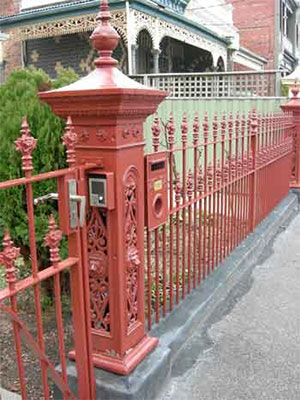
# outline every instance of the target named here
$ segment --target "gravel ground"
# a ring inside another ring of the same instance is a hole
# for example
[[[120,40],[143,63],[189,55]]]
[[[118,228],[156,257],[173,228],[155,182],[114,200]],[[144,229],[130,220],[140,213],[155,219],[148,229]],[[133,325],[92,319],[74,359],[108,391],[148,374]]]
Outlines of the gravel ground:
[[[20,393],[20,388],[18,376],[17,363],[16,359],[12,325],[9,319],[5,315],[1,314],[0,325],[0,386],[5,389],[11,392]],[[30,349],[22,343],[22,353],[25,372],[27,385],[27,392],[29,400],[40,400],[44,399],[43,390],[41,382],[40,369],[40,364],[32,354]],[[55,367],[59,362],[58,342],[57,337],[56,320],[54,312],[49,308],[43,315],[43,323],[46,354]],[[26,325],[32,335],[36,338],[35,314],[22,311],[19,315]],[[72,328],[70,316],[65,318],[65,344],[68,351],[72,346]],[[51,381],[49,381],[50,385],[51,388]]]

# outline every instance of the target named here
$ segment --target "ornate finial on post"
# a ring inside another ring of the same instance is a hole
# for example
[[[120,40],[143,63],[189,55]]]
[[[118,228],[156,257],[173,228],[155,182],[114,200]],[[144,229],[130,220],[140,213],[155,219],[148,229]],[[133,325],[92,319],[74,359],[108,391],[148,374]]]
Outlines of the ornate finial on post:
[[[217,112],[214,113],[213,122],[213,138],[215,142],[217,140],[218,132],[218,116]]]
[[[114,28],[108,23],[111,18],[108,5],[108,0],[102,0],[100,8],[100,15],[101,25],[96,28],[93,32],[90,38],[93,43],[93,47],[98,51],[99,57],[95,61],[95,65],[100,68],[107,66],[116,66],[118,62],[112,58],[112,54],[114,50],[117,46],[120,38],[118,34]]]
[[[76,160],[76,156],[75,149],[77,142],[78,138],[73,126],[72,123],[71,117],[69,115],[67,122],[65,132],[62,138],[63,145],[66,147],[67,151],[67,161],[70,167],[71,167],[75,164]]]
[[[170,115],[169,120],[166,127],[167,133],[168,143],[170,148],[174,148],[173,147],[175,140],[175,128],[173,114],[171,111]]]
[[[298,84],[298,80],[296,78],[293,86],[291,89],[291,93],[292,91],[293,96],[292,100],[294,100],[298,99],[299,88],[297,82]]]
[[[250,131],[250,135],[253,136],[257,135],[258,125],[258,117],[257,113],[255,109],[253,109],[251,114]]]
[[[4,266],[6,270],[6,280],[7,284],[11,287],[13,287],[13,286],[17,280],[15,266],[15,262],[18,257],[19,257],[20,253],[20,249],[16,247],[14,247],[9,233],[7,231],[4,236],[3,245],[3,250],[0,254],[0,264],[4,265]]]
[[[225,112],[223,112],[221,124],[221,135],[222,141],[225,141],[226,131],[226,117]]]
[[[204,142],[207,143],[208,139],[209,124],[208,119],[208,114],[206,110],[204,117],[203,124],[203,132]]]
[[[233,116],[232,112],[229,113],[228,124],[228,132],[229,138],[231,141],[233,134]]]
[[[183,146],[185,146],[187,142],[188,126],[187,118],[187,114],[188,113],[184,112],[183,119],[181,125],[181,135]]]
[[[49,219],[49,232],[46,234],[45,239],[45,244],[50,250],[50,259],[54,266],[60,261],[59,249],[59,245],[61,241],[62,237],[62,233],[61,231],[57,229],[57,226],[53,215],[51,215]]]
[[[195,147],[198,143],[199,137],[199,130],[200,126],[199,122],[199,118],[198,114],[195,114],[193,126],[193,143]]]
[[[32,137],[30,131],[26,117],[24,117],[22,122],[21,129],[21,135],[15,142],[15,144],[16,150],[21,152],[22,154],[22,167],[23,171],[31,171],[33,170],[32,163],[32,158],[31,154],[35,147],[36,147],[37,141],[36,139]]]
[[[235,132],[236,138],[238,138],[240,133],[240,114],[238,110],[235,116]]]
[[[160,131],[161,133],[159,118],[157,114],[156,114],[151,128],[152,130],[152,134],[153,138],[152,139],[154,152],[158,152],[159,148],[159,141]]]

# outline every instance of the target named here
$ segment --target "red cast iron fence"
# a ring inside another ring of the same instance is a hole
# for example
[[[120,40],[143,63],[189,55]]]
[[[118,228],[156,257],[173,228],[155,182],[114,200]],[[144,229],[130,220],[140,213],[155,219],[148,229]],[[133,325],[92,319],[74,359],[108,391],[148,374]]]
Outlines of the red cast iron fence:
[[[175,144],[175,130],[172,114],[166,128],[166,149],[160,151],[161,131],[158,117],[153,122],[153,153],[144,157],[142,125],[147,116],[152,114],[166,94],[134,85],[116,69],[116,63],[110,56],[118,41],[118,34],[108,25],[109,17],[107,1],[102,1],[101,12],[102,28],[96,28],[92,36],[100,56],[95,62],[97,69],[87,77],[62,90],[43,93],[40,98],[49,103],[57,114],[66,117],[72,114],[73,126],[69,118],[63,141],[67,149],[68,168],[32,176],[32,154],[37,142],[31,135],[25,119],[22,125],[21,136],[16,142],[16,147],[22,154],[23,169],[25,177],[0,183],[0,190],[21,186],[25,186],[31,271],[27,278],[18,279],[15,263],[20,253],[13,243],[8,232],[4,235],[3,250],[0,254],[0,264],[5,267],[7,287],[0,291],[0,312],[6,314],[12,323],[22,399],[28,399],[26,372],[24,367],[23,346],[28,346],[40,364],[43,398],[50,400],[52,383],[60,390],[64,399],[95,399],[93,365],[120,374],[129,374],[157,344],[158,340],[145,333],[144,294],[147,301],[148,328],[167,314],[211,273],[288,192],[291,175],[299,188],[299,105],[295,97],[283,114],[257,115],[254,110],[246,117],[242,115],[215,117],[210,122],[206,114],[201,124],[197,115],[192,122],[184,114],[181,126],[181,144]],[[50,266],[39,268],[37,253],[33,189],[33,184],[47,179],[57,179],[57,193],[45,195],[43,199],[54,198],[58,200],[60,230],[56,226],[54,217],[49,215],[49,230],[45,237],[45,244],[50,250]],[[56,363],[47,357],[41,302],[41,292],[45,282],[52,282],[54,289],[57,341],[60,359],[61,374],[55,369]],[[74,343],[74,350],[68,356],[75,360],[77,371],[77,393],[73,393],[68,384],[64,325],[61,293],[62,273],[69,271]],[[20,294],[32,289],[35,312],[36,334],[31,332],[20,313]],[[59,248],[63,233],[68,240],[69,248],[68,257],[61,261]],[[95,205],[90,192],[95,173],[102,189],[95,190],[97,200]],[[147,178],[146,215],[148,225],[144,236],[144,174]],[[144,239],[146,243],[146,291],[144,291]],[[154,212],[162,225],[153,224],[149,212]],[[81,223],[79,223],[76,201],[81,202]],[[148,174],[150,170],[153,187],[149,190]],[[293,142],[296,147],[291,168]],[[164,173],[163,178],[154,179]]]
[[[15,261],[20,255],[20,249],[15,247],[8,232],[4,234],[3,250],[0,254],[0,264],[5,267],[5,272],[7,287],[0,291],[0,312],[5,314],[12,322],[21,395],[23,400],[30,399],[24,363],[24,346],[28,349],[40,363],[40,368],[43,399],[52,399],[51,384],[55,384],[65,399],[94,399],[94,382],[92,361],[90,357],[91,351],[90,325],[89,300],[86,295],[89,291],[84,289],[88,283],[87,269],[83,268],[81,252],[81,241],[79,228],[71,230],[68,235],[69,249],[68,259],[60,260],[59,248],[62,237],[62,231],[57,228],[53,215],[49,215],[49,230],[45,237],[44,241],[50,252],[50,266],[45,268],[39,267],[37,254],[33,191],[33,184],[49,179],[56,179],[58,192],[66,191],[64,186],[67,179],[77,179],[81,169],[74,166],[74,134],[69,120],[63,141],[67,149],[69,168],[32,176],[33,167],[31,155],[38,142],[31,135],[26,119],[24,119],[21,131],[21,137],[15,141],[16,149],[22,153],[22,168],[26,177],[0,183],[1,190],[19,186],[25,186],[28,223],[28,232],[30,247],[31,274],[23,279],[18,279],[18,272],[15,266]],[[61,288],[61,275],[69,270],[69,282],[72,299],[73,341],[76,354],[76,363],[78,378],[78,389],[75,395],[68,385],[67,376],[67,364]],[[56,366],[47,355],[43,323],[43,315],[41,303],[42,297],[41,289],[45,282],[53,283],[57,333],[57,346],[59,350],[61,373],[56,370]],[[23,320],[20,313],[19,307],[21,303],[19,296],[33,288],[34,298],[34,309],[36,328],[36,336]],[[63,196],[57,200],[62,201]]]
[[[216,114],[211,122],[206,114],[201,124],[197,115],[191,123],[185,113],[181,126],[181,143],[175,146],[175,129],[172,114],[166,127],[167,147],[162,153],[168,155],[168,221],[154,230],[146,229],[146,290],[148,329],[152,328],[153,316],[156,324],[207,277],[255,227],[288,192],[290,179],[294,124],[291,113],[258,115],[253,111],[249,115],[223,116],[220,121]],[[93,327],[91,319],[89,294],[93,276],[86,263],[87,230],[78,228],[64,230],[69,242],[69,254],[67,259],[60,261],[59,246],[63,232],[57,228],[53,215],[49,219],[49,231],[45,237],[45,244],[50,250],[50,266],[42,270],[38,269],[33,201],[33,184],[48,179],[57,179],[59,208],[63,209],[67,194],[66,183],[73,179],[79,184],[79,192],[86,194],[85,181],[81,179],[87,170],[96,167],[90,163],[85,166],[75,166],[75,150],[76,138],[70,119],[63,140],[67,148],[67,160],[70,168],[32,176],[32,152],[36,146],[36,141],[31,135],[25,119],[21,131],[22,135],[16,142],[16,148],[21,152],[25,177],[0,183],[1,190],[23,185],[26,191],[28,223],[31,257],[31,274],[24,279],[18,280],[15,262],[19,255],[19,249],[14,246],[8,232],[4,235],[3,250],[0,254],[0,263],[6,267],[7,288],[0,290],[0,311],[5,313],[12,321],[22,399],[29,398],[26,391],[26,375],[23,364],[22,347],[26,343],[40,363],[44,399],[50,399],[51,393],[48,374],[66,398],[94,398],[94,390],[91,331]],[[67,383],[67,362],[64,341],[64,324],[62,316],[61,275],[66,270],[70,270],[70,279],[74,342],[78,379],[78,393],[73,394]],[[46,355],[41,302],[41,285],[50,280],[54,285],[57,337],[61,368],[61,374],[55,370],[55,366]],[[29,289],[33,289],[36,321],[36,338],[27,327],[18,310],[18,295]],[[152,127],[154,155],[159,157],[161,131],[159,121],[156,116]],[[69,216],[60,211],[60,224],[64,227],[69,224]],[[210,122],[212,127],[210,136]]]
[[[158,324],[161,317],[172,311],[174,307],[205,279],[257,225],[288,193],[291,171],[292,133],[293,121],[290,113],[257,115],[254,109],[249,115],[223,115],[220,121],[216,114],[211,122],[206,114],[201,125],[197,115],[192,122],[184,113],[181,128],[181,143],[175,146],[175,129],[172,113],[166,127],[166,143],[168,158],[168,171],[169,217],[167,222],[154,229],[146,229],[147,268],[146,273],[146,285],[148,328],[151,329],[153,320]],[[153,145],[154,153],[159,154],[162,137],[159,119],[155,117],[152,127]],[[212,123],[212,136],[209,137],[209,123]]]

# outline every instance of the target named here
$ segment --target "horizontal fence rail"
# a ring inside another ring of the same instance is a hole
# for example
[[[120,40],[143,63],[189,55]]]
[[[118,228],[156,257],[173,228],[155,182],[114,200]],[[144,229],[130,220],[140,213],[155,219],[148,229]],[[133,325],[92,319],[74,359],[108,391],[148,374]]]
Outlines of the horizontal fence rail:
[[[131,78],[149,87],[154,87],[168,92],[170,98],[190,98],[229,97],[275,97],[280,96],[280,81],[281,75],[280,71],[274,70],[269,71],[247,72],[230,72],[208,73],[177,73],[155,74],[146,74],[132,75]]]
[[[168,222],[153,230],[146,228],[145,244],[147,265],[146,272],[146,298],[148,322],[148,328],[151,329],[153,322],[157,323],[206,278],[258,224],[288,192],[291,172],[292,135],[293,124],[291,114],[273,114],[257,115],[256,111],[252,111],[246,116],[229,114],[228,119],[224,114],[220,121],[216,114],[211,122],[206,114],[200,124],[198,115],[191,122],[184,113],[181,126],[181,143],[175,143],[175,128],[172,113],[163,136],[158,117],[154,119],[152,128],[154,153],[158,153],[162,149],[168,153],[168,175],[169,218]]]

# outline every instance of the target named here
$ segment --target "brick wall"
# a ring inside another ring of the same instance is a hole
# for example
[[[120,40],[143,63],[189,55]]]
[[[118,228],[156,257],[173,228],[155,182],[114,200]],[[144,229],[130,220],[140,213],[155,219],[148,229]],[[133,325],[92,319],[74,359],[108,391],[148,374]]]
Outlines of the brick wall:
[[[0,5],[0,16],[6,16],[18,13],[19,8],[21,3],[21,0],[1,0]]]
[[[22,66],[22,60],[21,43],[20,41],[16,41],[11,38],[3,42],[3,49],[4,71],[4,77],[6,77],[12,69],[17,68]],[[18,13],[20,8],[21,0],[0,0],[0,16],[7,16],[12,15]],[[10,34],[9,30],[4,33]]]
[[[268,63],[266,69],[274,69],[274,40],[275,28],[274,24],[275,4],[275,0],[247,0],[243,1],[231,0],[227,0],[228,3],[232,3],[234,25],[239,29],[241,46],[245,47],[255,53],[268,59]]]
[[[249,67],[235,62],[233,67],[233,71],[241,72],[244,71],[254,71],[254,69],[250,68]]]

